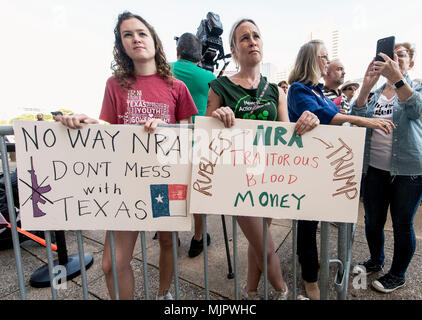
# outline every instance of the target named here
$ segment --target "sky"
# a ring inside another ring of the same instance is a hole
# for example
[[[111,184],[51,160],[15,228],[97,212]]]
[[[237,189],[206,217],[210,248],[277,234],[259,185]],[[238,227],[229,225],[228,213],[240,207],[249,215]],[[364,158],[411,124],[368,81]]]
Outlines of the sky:
[[[361,78],[375,53],[377,39],[394,35],[397,43],[407,41],[415,45],[417,53],[414,69],[410,73],[411,78],[422,78],[422,60],[419,65],[418,50],[422,50],[422,42],[420,17],[422,10],[422,1],[409,0],[395,1],[386,0],[380,1],[338,1],[230,0],[197,1],[185,0],[136,1],[128,0],[37,0],[0,0],[0,38],[2,42],[0,53],[1,68],[0,87],[0,121],[31,110],[47,113],[63,108],[97,118],[100,112],[106,80],[111,74],[112,53],[114,41],[113,31],[119,13],[128,10],[145,18],[156,30],[162,42],[169,63],[176,60],[176,44],[174,37],[186,32],[196,33],[198,26],[210,11],[219,14],[224,30],[222,36],[225,53],[229,53],[228,38],[231,27],[235,21],[245,17],[252,18],[258,25],[262,35],[264,46],[264,62],[276,65],[279,71],[288,70],[293,64],[300,46],[312,38],[323,40],[331,54],[331,36],[334,29],[339,31],[339,57],[345,66],[346,80]],[[233,69],[235,63],[231,62],[227,69]]]

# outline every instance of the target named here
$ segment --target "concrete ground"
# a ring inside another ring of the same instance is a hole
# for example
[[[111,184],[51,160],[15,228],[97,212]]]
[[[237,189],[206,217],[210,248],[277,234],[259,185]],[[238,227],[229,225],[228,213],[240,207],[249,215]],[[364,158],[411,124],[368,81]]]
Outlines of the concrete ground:
[[[370,288],[370,283],[377,275],[370,275],[366,282],[366,288],[355,289],[353,285],[354,278],[350,276],[347,300],[422,300],[422,218],[422,206],[416,217],[417,235],[417,250],[407,273],[407,281],[406,286],[390,294],[379,293]],[[212,240],[208,250],[209,280],[210,298],[214,300],[223,299],[234,299],[234,280],[227,279],[227,262],[220,216],[207,216],[207,226]],[[181,241],[179,252],[179,275],[180,299],[187,300],[201,300],[205,298],[204,281],[203,254],[192,259],[187,254],[192,234],[188,232],[179,233]],[[97,299],[104,300],[109,299],[101,266],[104,231],[83,231],[85,253],[93,254],[94,263],[87,271],[87,276],[89,299]],[[29,285],[29,278],[36,270],[46,264],[47,260],[45,248],[29,240],[21,243],[21,250],[27,295],[27,299],[34,300],[51,299],[51,288],[34,288]],[[292,288],[292,241],[291,222],[287,220],[274,220],[271,229],[281,263],[284,276],[290,288]],[[21,299],[17,276],[14,250],[0,250],[0,273],[2,277],[0,284],[0,300],[10,300]],[[146,235],[147,243],[148,281],[152,299],[158,286],[158,260],[159,248],[158,241],[153,239],[153,233],[147,231]],[[361,206],[354,242],[352,258],[352,266],[367,259],[368,253],[362,222],[362,208]],[[145,299],[143,276],[143,268],[141,246],[138,240],[135,251],[132,263],[136,280],[136,288],[135,299]],[[239,288],[243,288],[246,280],[247,253],[247,241],[238,227],[238,256]],[[68,288],[57,290],[59,299],[70,300],[84,299],[81,283],[81,275],[65,283]],[[390,266],[393,252],[393,240],[390,223],[386,225],[386,270]],[[68,255],[77,254],[76,232],[66,232]],[[337,258],[337,226],[331,225],[331,259]],[[338,299],[333,284],[336,269],[332,265],[331,272],[330,299]],[[232,217],[225,217],[230,245],[232,251]],[[297,280],[298,294],[304,294],[304,289],[300,280]],[[259,289],[263,296],[263,284]],[[360,286],[364,287],[365,283],[359,282]],[[174,287],[170,288],[174,296]]]

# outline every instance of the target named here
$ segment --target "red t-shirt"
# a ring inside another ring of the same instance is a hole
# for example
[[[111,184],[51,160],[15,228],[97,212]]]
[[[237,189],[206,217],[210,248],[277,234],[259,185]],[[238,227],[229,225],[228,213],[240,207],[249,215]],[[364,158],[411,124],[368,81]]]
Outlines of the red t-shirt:
[[[175,123],[194,115],[198,113],[197,109],[191,96],[185,84],[181,80],[173,79],[173,88],[158,74],[146,76],[136,76],[136,82],[132,85],[131,89],[124,89],[115,77],[111,77],[107,80],[100,118],[102,120],[112,124],[134,124],[141,120],[147,120],[153,118],[160,119],[168,123]]]

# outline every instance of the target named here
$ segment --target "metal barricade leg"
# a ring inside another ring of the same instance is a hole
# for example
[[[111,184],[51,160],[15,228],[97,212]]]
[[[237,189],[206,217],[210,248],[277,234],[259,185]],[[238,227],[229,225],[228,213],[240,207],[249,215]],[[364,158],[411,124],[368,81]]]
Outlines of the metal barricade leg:
[[[207,236],[207,225],[206,214],[202,215],[202,231],[204,259],[204,282],[205,290],[206,300],[210,300],[209,288],[208,269],[208,255]]]
[[[81,274],[83,291],[83,295],[85,300],[88,300],[89,296],[88,295],[87,282],[86,269],[84,261],[85,261],[85,257],[82,238],[82,232],[80,231],[76,231],[77,235],[78,247],[80,266]]]
[[[342,294],[341,298],[342,300],[346,300],[347,299],[348,287],[348,283],[350,274],[351,262],[352,255],[353,241],[353,228],[354,224],[350,223],[349,223],[345,225],[345,229],[346,237],[345,236],[346,245],[345,247],[346,249],[344,265],[345,265],[344,280],[344,285]]]
[[[234,265],[235,293],[235,300],[239,300],[239,284],[238,273],[237,244],[237,220],[236,216],[232,216],[233,232],[233,255]]]
[[[148,281],[148,269],[146,251],[146,243],[145,232],[143,231],[140,232],[141,242],[142,253],[143,269],[144,284],[145,292],[145,296],[146,300],[150,300],[150,295]]]
[[[179,288],[178,269],[178,254],[177,249],[178,245],[177,236],[177,232],[172,232],[173,252],[173,265],[174,269],[175,295],[176,300],[179,300]]]
[[[110,241],[111,258],[112,262],[112,267],[113,281],[115,296],[115,300],[119,300],[119,295],[118,280],[117,276],[116,257],[115,246],[114,237],[114,233],[113,231],[109,231]]]
[[[263,267],[264,277],[264,299],[268,301],[268,257],[267,253],[268,249],[267,233],[267,218],[263,218],[263,263],[264,269]]]
[[[339,225],[338,246],[338,260],[339,268],[336,275],[335,280],[335,285],[337,292],[337,300],[346,300],[347,298],[349,275],[350,277],[350,267],[352,255],[353,240],[354,236],[355,224],[351,223],[343,223]]]
[[[47,245],[46,248],[47,252],[48,264],[48,268],[50,280],[50,285],[52,294],[52,298],[53,300],[57,300],[57,293],[55,288],[54,279],[54,271],[53,273],[54,264],[51,246],[51,235],[50,231],[46,231],[45,234],[46,241]]]
[[[345,287],[347,288],[345,280],[345,270],[344,266],[346,265],[347,255],[347,245],[348,247],[347,240],[347,223],[339,223],[338,228],[338,259],[343,262],[337,272],[337,277],[341,280],[339,284],[337,295],[338,300],[346,300],[346,292]]]
[[[6,195],[7,199],[12,238],[14,251],[15,259],[17,266],[17,272],[20,291],[21,297],[22,300],[26,300],[26,293],[24,276],[22,262],[19,238],[17,230],[17,226],[16,215],[14,205],[13,193],[9,171],[9,164],[8,162],[6,145],[4,136],[2,135],[0,138],[0,151],[5,182]]]
[[[329,275],[330,253],[330,222],[321,222],[321,242],[320,265],[320,296],[321,300],[329,300]]]
[[[293,274],[293,284],[292,291],[293,299],[295,299],[297,295],[297,220],[292,220],[292,254]]]
[[[348,286],[348,282],[350,274],[352,255],[353,246],[355,229],[356,229],[356,224],[352,223],[348,223],[346,226],[346,231],[347,247],[346,245],[347,252],[346,257],[347,259],[345,263],[345,284],[343,298],[347,299]]]

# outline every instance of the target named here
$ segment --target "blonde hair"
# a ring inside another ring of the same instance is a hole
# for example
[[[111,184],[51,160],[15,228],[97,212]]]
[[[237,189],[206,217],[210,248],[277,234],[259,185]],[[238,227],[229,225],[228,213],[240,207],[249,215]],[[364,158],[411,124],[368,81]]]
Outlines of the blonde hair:
[[[229,43],[231,51],[233,51],[236,47],[236,40],[235,33],[237,28],[243,23],[248,22],[253,24],[258,30],[260,32],[258,27],[256,23],[251,19],[247,18],[243,18],[235,22],[235,23],[232,27],[229,36]],[[237,64],[237,61],[233,54],[232,57],[235,61]]]
[[[302,46],[299,51],[293,68],[289,75],[288,80],[289,84],[292,84],[294,82],[300,82],[305,84],[310,81],[313,85],[317,85],[321,76],[318,61],[318,51],[320,47],[324,45],[323,41],[319,40],[312,40]]]

